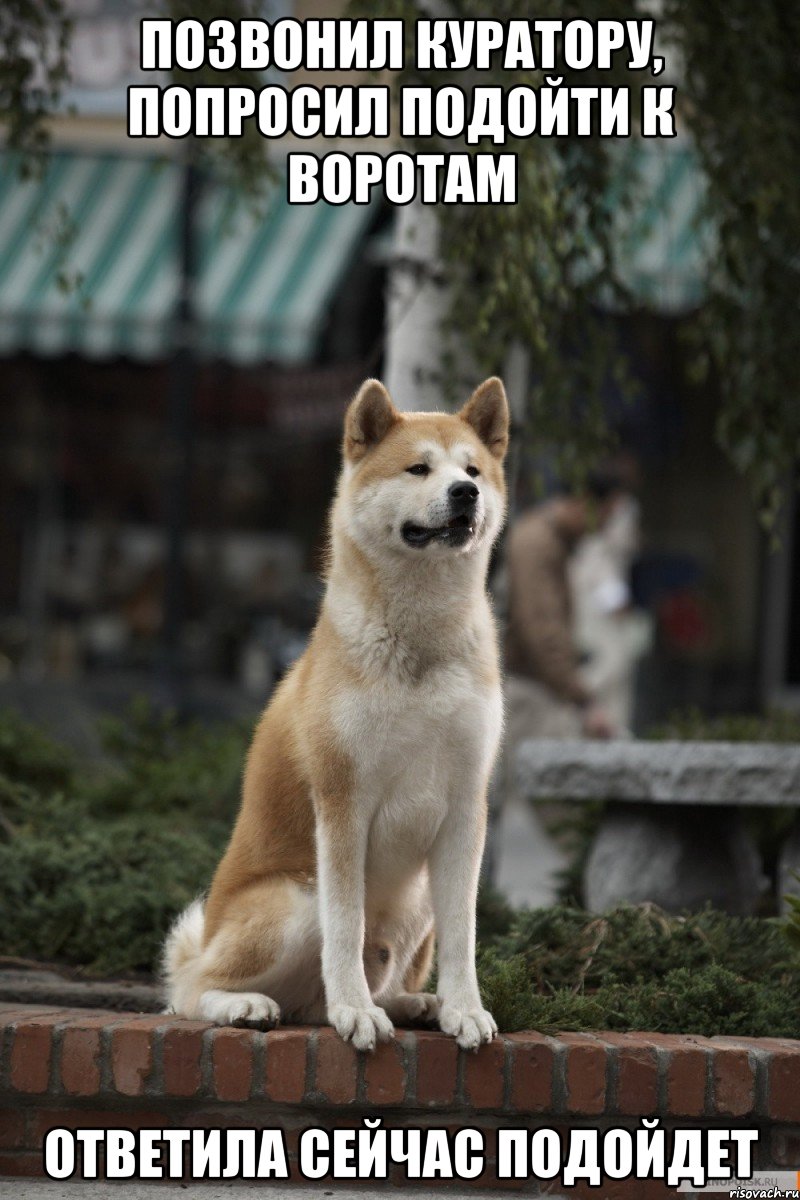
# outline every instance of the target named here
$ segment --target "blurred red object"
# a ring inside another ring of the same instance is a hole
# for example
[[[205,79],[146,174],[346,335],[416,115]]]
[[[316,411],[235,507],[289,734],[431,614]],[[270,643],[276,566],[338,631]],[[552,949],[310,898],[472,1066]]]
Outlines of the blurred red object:
[[[693,653],[709,649],[712,643],[713,632],[706,605],[702,596],[695,591],[689,589],[675,592],[664,598],[658,606],[659,625],[669,646],[677,651]]]

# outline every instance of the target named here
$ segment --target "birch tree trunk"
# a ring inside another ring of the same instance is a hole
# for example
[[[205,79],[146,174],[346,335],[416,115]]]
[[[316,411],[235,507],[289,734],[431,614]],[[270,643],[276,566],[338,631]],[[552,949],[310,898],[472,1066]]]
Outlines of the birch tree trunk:
[[[449,306],[449,290],[439,256],[439,217],[434,207],[415,202],[398,209],[388,284],[386,353],[383,380],[399,409],[428,411],[444,408],[444,397],[441,382],[441,364],[444,335],[441,324]]]

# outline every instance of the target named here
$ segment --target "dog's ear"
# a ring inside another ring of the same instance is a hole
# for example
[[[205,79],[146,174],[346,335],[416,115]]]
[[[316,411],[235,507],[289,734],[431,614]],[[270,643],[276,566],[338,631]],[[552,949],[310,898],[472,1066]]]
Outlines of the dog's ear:
[[[387,391],[381,382],[375,379],[369,379],[364,382],[347,410],[344,431],[344,453],[346,458],[355,462],[362,458],[369,450],[380,442],[394,425],[401,419],[400,413],[396,410]]]
[[[509,408],[503,383],[498,377],[491,377],[480,385],[458,415],[472,427],[481,440],[495,457],[502,460],[506,454],[509,438]]]

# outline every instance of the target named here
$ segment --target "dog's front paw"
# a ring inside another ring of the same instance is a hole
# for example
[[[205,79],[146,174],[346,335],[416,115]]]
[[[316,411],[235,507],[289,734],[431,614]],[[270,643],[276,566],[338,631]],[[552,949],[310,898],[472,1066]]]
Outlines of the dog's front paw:
[[[280,1009],[276,1002],[269,997],[259,993],[240,993],[217,990],[211,990],[202,994],[200,1001],[200,1011],[202,1018],[220,1025],[231,1025],[264,1029],[272,1028],[280,1022]]]
[[[497,1025],[489,1012],[480,1007],[462,1007],[444,1002],[441,1006],[439,1013],[439,1025],[443,1032],[455,1037],[459,1046],[467,1050],[476,1050],[482,1042],[490,1042],[497,1033]]]
[[[366,1051],[374,1050],[377,1042],[390,1040],[394,1035],[393,1025],[387,1014],[382,1008],[375,1006],[356,1007],[344,1004],[334,1004],[329,1007],[328,1018],[330,1023],[345,1041],[350,1041],[357,1050]]]
[[[401,993],[386,1001],[386,1010],[395,1023],[400,1024],[411,1022],[419,1022],[426,1023],[435,1022],[439,1013],[439,1002],[437,997],[430,993]]]

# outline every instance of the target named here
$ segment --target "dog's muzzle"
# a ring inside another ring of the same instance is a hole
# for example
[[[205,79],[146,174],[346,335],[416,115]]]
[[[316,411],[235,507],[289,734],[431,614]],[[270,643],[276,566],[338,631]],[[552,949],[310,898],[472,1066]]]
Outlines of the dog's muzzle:
[[[409,545],[416,548],[422,548],[435,541],[457,548],[465,545],[475,534],[477,527],[477,506],[480,493],[478,487],[470,481],[458,481],[448,488],[448,506],[450,515],[444,525],[434,526],[423,526],[408,521],[402,526],[401,533],[404,541]]]

